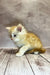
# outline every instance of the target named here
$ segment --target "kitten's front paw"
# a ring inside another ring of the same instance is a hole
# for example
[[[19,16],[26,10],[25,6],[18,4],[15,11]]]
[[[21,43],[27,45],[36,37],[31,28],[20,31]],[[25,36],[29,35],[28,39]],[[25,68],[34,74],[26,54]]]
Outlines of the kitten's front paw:
[[[21,53],[16,53],[16,56],[23,56],[23,54]]]

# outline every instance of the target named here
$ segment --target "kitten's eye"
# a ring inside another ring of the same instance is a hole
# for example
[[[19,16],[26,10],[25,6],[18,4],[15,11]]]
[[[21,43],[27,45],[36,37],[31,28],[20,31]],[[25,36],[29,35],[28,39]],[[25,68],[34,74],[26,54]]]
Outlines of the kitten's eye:
[[[13,36],[16,37],[16,35]]]

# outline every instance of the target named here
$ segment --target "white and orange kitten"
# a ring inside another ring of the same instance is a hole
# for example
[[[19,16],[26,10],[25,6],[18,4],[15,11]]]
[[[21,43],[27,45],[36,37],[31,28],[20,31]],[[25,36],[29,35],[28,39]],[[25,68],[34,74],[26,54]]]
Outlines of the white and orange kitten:
[[[35,34],[28,32],[22,24],[18,24],[17,26],[7,27],[5,28],[9,30],[9,33],[11,38],[15,43],[19,48],[20,46],[20,50],[19,50],[17,54],[16,52],[16,56],[21,56],[25,54],[23,53],[33,53],[37,52],[40,53],[44,53],[46,51],[42,46],[42,44],[40,40]]]

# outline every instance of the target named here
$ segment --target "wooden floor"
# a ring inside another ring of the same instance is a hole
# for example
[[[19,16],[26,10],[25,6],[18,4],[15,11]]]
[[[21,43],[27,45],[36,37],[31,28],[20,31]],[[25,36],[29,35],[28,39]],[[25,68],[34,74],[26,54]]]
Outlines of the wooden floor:
[[[0,49],[0,75],[50,75],[50,49],[47,49],[46,53],[38,55],[32,54],[28,54],[21,57],[16,57],[15,55],[16,51],[11,50],[7,50],[5,49],[6,50]]]

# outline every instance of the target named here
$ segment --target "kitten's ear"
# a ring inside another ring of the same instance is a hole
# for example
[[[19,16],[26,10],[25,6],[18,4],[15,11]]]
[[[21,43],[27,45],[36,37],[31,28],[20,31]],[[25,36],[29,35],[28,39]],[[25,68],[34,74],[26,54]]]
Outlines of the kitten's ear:
[[[10,30],[11,27],[6,27],[7,30]]]
[[[18,26],[17,29],[17,31],[21,32],[22,30],[22,26]]]

